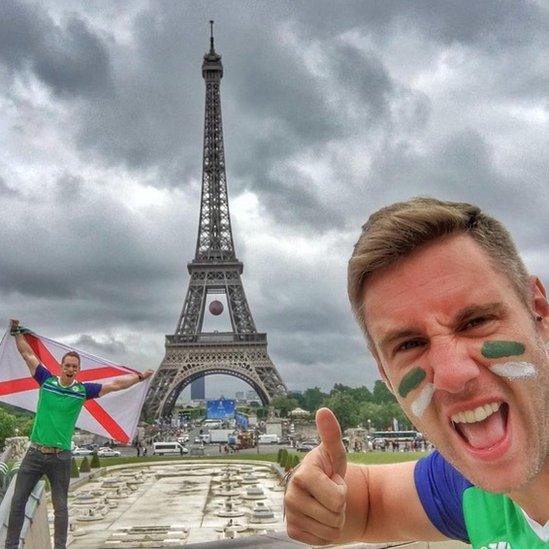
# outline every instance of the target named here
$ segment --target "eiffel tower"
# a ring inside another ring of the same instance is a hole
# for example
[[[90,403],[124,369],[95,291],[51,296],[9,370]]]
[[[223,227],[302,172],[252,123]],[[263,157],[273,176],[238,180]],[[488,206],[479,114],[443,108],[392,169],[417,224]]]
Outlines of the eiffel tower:
[[[287,390],[279,374],[267,353],[267,337],[265,333],[258,333],[246,298],[241,278],[243,263],[236,258],[230,220],[225,167],[220,95],[220,82],[223,75],[221,56],[214,50],[213,21],[211,22],[210,50],[203,57],[202,72],[206,88],[202,188],[199,226],[195,257],[187,266],[190,276],[189,284],[183,308],[174,335],[166,335],[164,358],[148,392],[143,411],[145,417],[150,419],[166,416],[170,414],[181,391],[192,382],[209,374],[226,374],[242,379],[254,389],[265,406],[272,398],[286,394]],[[207,299],[209,294],[224,294],[232,328],[230,332],[202,332]]]

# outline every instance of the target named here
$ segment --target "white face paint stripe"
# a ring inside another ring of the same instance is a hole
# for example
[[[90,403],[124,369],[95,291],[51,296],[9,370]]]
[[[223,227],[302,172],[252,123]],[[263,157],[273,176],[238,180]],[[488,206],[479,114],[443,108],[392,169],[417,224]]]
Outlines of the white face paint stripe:
[[[508,362],[506,363],[495,364],[489,367],[490,371],[497,375],[511,380],[516,379],[520,379],[536,377],[537,373],[536,367],[532,364],[528,362]]]
[[[506,362],[508,363],[494,364],[488,368],[495,374],[511,380],[517,379],[532,378],[537,376],[537,370],[535,366],[528,362]],[[425,411],[431,402],[434,393],[436,389],[432,383],[427,383],[422,389],[418,397],[411,403],[411,410],[414,415],[419,418],[423,415]]]
[[[435,391],[435,386],[431,383],[427,383],[422,389],[419,396],[412,402],[411,406],[411,410],[414,415],[419,418],[421,417],[430,403],[433,395]]]

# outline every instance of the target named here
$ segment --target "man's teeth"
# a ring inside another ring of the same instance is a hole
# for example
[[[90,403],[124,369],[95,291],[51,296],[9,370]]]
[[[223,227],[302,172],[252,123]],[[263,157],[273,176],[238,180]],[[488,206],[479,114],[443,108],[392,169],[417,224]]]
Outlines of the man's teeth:
[[[476,408],[472,410],[468,410],[463,412],[460,412],[450,417],[454,423],[472,423],[482,421],[492,414],[498,411],[501,405],[501,402],[494,402]]]

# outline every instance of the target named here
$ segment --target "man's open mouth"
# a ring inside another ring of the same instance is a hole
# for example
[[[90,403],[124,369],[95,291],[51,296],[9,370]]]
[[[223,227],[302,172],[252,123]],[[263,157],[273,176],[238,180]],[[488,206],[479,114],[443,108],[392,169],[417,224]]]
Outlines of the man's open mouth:
[[[451,422],[453,427],[462,439],[471,447],[476,450],[487,450],[495,446],[504,439],[507,432],[507,424],[509,409],[508,403],[500,401],[495,401],[475,408],[457,413],[451,416]]]

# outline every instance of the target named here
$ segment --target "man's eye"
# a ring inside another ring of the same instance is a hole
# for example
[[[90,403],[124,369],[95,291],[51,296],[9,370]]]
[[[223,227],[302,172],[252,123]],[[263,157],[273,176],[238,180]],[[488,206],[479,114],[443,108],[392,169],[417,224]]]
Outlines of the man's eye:
[[[490,320],[488,317],[478,317],[468,321],[463,327],[463,329],[467,329],[474,328],[483,324],[484,324]]]
[[[410,340],[404,342],[397,346],[395,350],[396,353],[406,351],[423,345],[423,342],[420,340]]]

